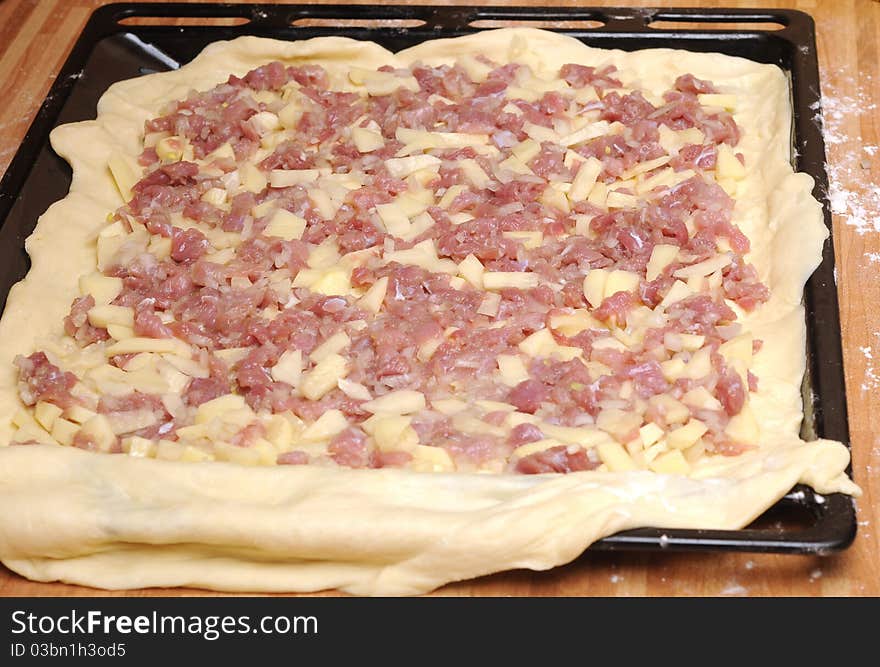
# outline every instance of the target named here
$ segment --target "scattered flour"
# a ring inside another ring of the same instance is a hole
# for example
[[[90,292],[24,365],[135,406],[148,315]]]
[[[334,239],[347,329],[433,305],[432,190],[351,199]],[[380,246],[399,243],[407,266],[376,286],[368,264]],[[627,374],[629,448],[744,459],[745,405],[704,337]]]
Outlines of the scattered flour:
[[[872,346],[859,346],[859,350],[865,359],[865,367],[863,380],[861,386],[862,392],[871,392],[880,388],[880,369],[875,364],[874,351]],[[878,345],[880,345],[880,332],[875,332],[874,337],[878,339]]]
[[[825,81],[820,114],[818,105],[813,107],[817,114],[816,120],[822,124],[824,137],[829,153],[827,168],[829,179],[828,199],[831,210],[860,234],[880,233],[880,187],[872,183],[870,171],[872,159],[880,149],[877,145],[863,145],[863,136],[848,131],[848,125],[858,126],[858,120],[863,116],[873,116],[876,106],[866,86],[872,83],[871,75],[862,75],[858,81],[852,77],[840,77],[841,84],[855,93],[842,92],[834,82]],[[869,261],[880,261],[880,254],[874,253],[878,257],[868,257]]]
[[[748,590],[743,586],[735,581],[734,581],[729,584],[721,591],[721,595],[734,596],[740,596],[748,594]]]

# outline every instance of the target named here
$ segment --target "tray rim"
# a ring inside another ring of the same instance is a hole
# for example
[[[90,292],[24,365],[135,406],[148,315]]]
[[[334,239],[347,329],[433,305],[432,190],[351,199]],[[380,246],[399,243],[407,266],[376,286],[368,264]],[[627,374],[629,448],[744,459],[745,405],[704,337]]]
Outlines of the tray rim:
[[[826,228],[832,229],[823,136],[813,114],[803,112],[819,108],[821,97],[814,22],[809,13],[790,9],[715,8],[517,7],[442,6],[434,5],[311,5],[147,3],[126,2],[103,5],[92,12],[0,181],[0,227],[4,224],[32,170],[37,157],[73,89],[97,41],[121,32],[153,34],[175,30],[199,33],[219,39],[284,30],[303,37],[333,28],[301,28],[290,26],[294,18],[350,18],[354,15],[375,19],[420,18],[425,24],[408,32],[433,31],[436,37],[484,31],[467,24],[476,20],[602,20],[602,26],[554,30],[567,35],[613,35],[622,39],[647,38],[658,42],[669,38],[703,40],[709,38],[730,41],[765,35],[785,41],[794,48],[790,66],[793,118],[792,129],[796,168],[814,178],[813,194],[822,204]],[[783,537],[771,538],[764,529],[714,530],[642,528],[626,531],[601,539],[586,550],[741,551],[822,555],[840,551],[853,543],[857,528],[854,499],[842,494],[821,495],[800,484],[772,507],[797,507],[810,513],[815,521],[809,527],[785,532]],[[835,281],[833,239],[829,236],[820,266],[805,287],[804,303],[807,317],[807,369],[804,381],[805,414],[810,412],[818,436],[842,441],[850,448],[838,299]],[[233,26],[124,25],[118,22],[131,17],[206,17],[247,17],[248,22]],[[670,29],[648,28],[650,21],[713,22],[717,23],[774,22],[785,26],[780,30]],[[832,327],[814,328],[809,322],[818,311]],[[375,28],[358,30],[376,36],[398,28]],[[808,353],[812,346],[821,346],[833,359]],[[838,399],[829,403],[828,393]]]

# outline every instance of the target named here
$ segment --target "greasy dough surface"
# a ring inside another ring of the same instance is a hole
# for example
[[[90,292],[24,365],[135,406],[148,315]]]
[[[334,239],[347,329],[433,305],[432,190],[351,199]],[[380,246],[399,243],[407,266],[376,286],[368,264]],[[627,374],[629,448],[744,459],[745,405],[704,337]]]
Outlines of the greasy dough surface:
[[[739,148],[753,165],[739,189],[733,220],[752,241],[750,259],[773,294],[769,302],[744,319],[744,326],[766,343],[754,362],[761,389],[750,398],[763,435],[762,448],[734,457],[702,460],[689,479],[646,473],[577,472],[561,478],[421,474],[395,470],[352,471],[309,467],[255,469],[222,463],[194,464],[100,456],[50,445],[1,449],[0,495],[8,508],[0,522],[0,557],[9,567],[31,578],[119,588],[159,585],[193,585],[226,590],[313,590],[336,587],[362,594],[421,593],[446,582],[515,567],[548,568],[571,560],[596,538],[637,526],[738,528],[749,522],[801,480],[822,492],[857,491],[844,474],[849,452],[837,442],[801,443],[797,436],[801,415],[800,383],[804,368],[803,283],[818,263],[827,233],[807,175],[792,173],[789,161],[790,112],[787,80],[779,69],[727,56],[658,50],[629,53],[591,49],[574,40],[535,30],[503,30],[455,40],[437,40],[394,55],[377,46],[338,38],[289,43],[253,38],[214,44],[184,69],[115,84],[100,101],[98,120],[60,127],[52,133],[53,147],[74,166],[70,196],[50,208],[27,243],[33,270],[11,293],[0,329],[0,444],[10,441],[12,416],[19,406],[12,357],[38,349],[40,337],[54,334],[76,293],[75,276],[95,269],[94,236],[121,201],[105,165],[114,150],[137,156],[142,123],[166,103],[277,58],[286,64],[320,63],[342,80],[348,62],[370,69],[386,64],[451,62],[458,55],[483,53],[497,62],[525,61],[535,69],[557,70],[563,63],[616,64],[624,76],[659,94],[680,74],[692,73],[739,97],[735,119],[744,132]],[[71,276],[67,285],[56,282],[58,275]]]

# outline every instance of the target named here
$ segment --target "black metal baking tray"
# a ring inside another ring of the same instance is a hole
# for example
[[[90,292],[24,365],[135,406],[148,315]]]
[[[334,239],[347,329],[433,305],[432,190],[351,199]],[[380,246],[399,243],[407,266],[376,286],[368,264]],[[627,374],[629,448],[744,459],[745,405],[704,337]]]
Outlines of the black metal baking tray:
[[[210,42],[249,34],[292,40],[335,34],[376,42],[395,51],[429,39],[470,34],[489,22],[509,22],[553,28],[595,47],[635,50],[653,47],[666,47],[727,54],[778,65],[790,74],[794,114],[793,155],[795,167],[815,178],[814,195],[824,203],[826,225],[830,228],[823,136],[815,116],[820,97],[814,26],[810,15],[789,10],[580,8],[496,8],[429,6],[264,5],[123,3],[104,6],[93,13],[45,100],[0,185],[0,309],[11,286],[24,276],[29,266],[23,243],[47,206],[67,194],[71,176],[70,167],[50,149],[48,134],[58,124],[94,118],[98,98],[112,82],[174,67],[190,60]],[[602,539],[592,549],[722,550],[824,554],[843,549],[853,542],[856,527],[853,499],[840,494],[823,497],[800,485],[752,525],[739,531],[634,529]],[[805,286],[805,301],[808,330],[803,435],[849,442],[833,249],[827,242],[822,263]],[[691,24],[684,28],[667,29],[649,24],[659,21]],[[700,27],[699,23],[738,24],[727,29]],[[208,19],[224,18],[226,25],[208,25]],[[763,30],[767,23],[778,23],[779,30]]]

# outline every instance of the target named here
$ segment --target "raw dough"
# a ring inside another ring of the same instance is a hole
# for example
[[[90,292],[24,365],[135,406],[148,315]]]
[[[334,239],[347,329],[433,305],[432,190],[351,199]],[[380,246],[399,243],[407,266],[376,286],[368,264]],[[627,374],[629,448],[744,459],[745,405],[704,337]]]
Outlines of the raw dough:
[[[547,569],[572,560],[596,539],[624,529],[644,526],[736,529],[749,523],[800,481],[823,493],[859,493],[844,472],[850,457],[845,445],[828,441],[804,443],[797,437],[802,415],[800,387],[805,365],[805,324],[801,300],[804,282],[818,264],[827,233],[809,175],[793,173],[789,162],[791,114],[787,79],[779,68],[728,56],[659,49],[630,53],[592,49],[569,37],[532,29],[507,29],[422,44],[395,55],[374,44],[339,38],[286,42],[250,37],[213,44],[181,70],[115,83],[99,101],[97,120],[61,126],[51,134],[53,148],[74,166],[71,194],[44,213],[26,244],[33,265],[27,277],[12,289],[0,327],[0,446],[10,442],[12,414],[20,407],[12,358],[39,349],[41,337],[58,332],[76,292],[75,277],[95,268],[94,238],[109,212],[122,204],[105,164],[113,150],[137,156],[143,123],[165,103],[275,59],[288,63],[320,62],[342,83],[348,63],[370,68],[419,60],[434,64],[453,61],[457,55],[482,53],[499,63],[515,59],[555,72],[564,63],[616,64],[624,79],[660,94],[682,73],[692,73],[739,97],[736,119],[744,133],[739,149],[756,165],[742,184],[733,219],[752,241],[751,261],[772,291],[771,300],[743,321],[765,344],[754,369],[762,388],[751,400],[765,437],[760,449],[733,458],[715,457],[702,461],[689,479],[645,472],[523,476],[414,473],[400,470],[345,470],[307,466],[248,468],[226,463],[182,463],[103,455],[49,445],[0,447],[0,558],[11,569],[33,580],[55,580],[107,588],[184,585],[231,591],[307,591],[335,588],[359,594],[419,594],[448,582],[513,568]]]

